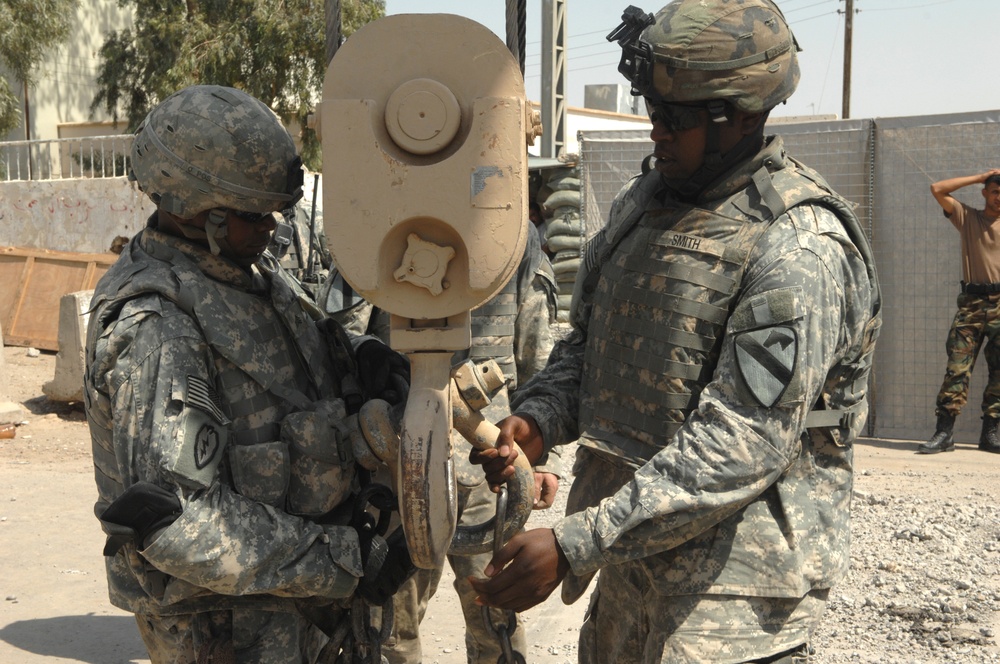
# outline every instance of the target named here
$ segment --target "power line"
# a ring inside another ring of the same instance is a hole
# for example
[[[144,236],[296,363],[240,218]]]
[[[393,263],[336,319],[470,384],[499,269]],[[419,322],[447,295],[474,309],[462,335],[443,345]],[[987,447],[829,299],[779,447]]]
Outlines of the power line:
[[[786,16],[789,14],[806,9],[822,5],[829,4],[831,1],[836,2],[839,0],[822,0],[821,2],[817,2],[812,4],[799,7],[788,10],[783,10],[783,12]]]
[[[834,50],[837,43],[837,39],[833,39],[832,45],[824,78],[821,90],[818,107],[822,108],[823,95],[824,95],[832,61],[833,60]],[[837,11],[837,24],[835,28],[835,36],[840,34],[840,13]]]
[[[866,8],[865,12],[886,11],[897,11],[927,7],[945,4],[949,4],[957,0],[938,0],[937,2],[933,2],[917,5],[911,5],[900,7],[872,8]]]
[[[820,18],[834,14],[839,14],[839,12],[835,10],[835,11],[825,13],[816,15],[805,19],[798,19],[793,23],[797,25],[819,18]]]

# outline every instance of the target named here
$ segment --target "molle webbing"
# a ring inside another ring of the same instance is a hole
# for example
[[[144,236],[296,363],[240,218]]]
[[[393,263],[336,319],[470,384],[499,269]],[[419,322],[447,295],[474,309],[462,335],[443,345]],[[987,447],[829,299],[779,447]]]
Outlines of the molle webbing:
[[[516,368],[514,358],[514,345],[515,325],[518,307],[517,298],[517,275],[509,280],[502,290],[488,301],[471,312],[471,327],[472,345],[468,352],[468,357],[476,362],[494,358],[509,382],[516,381]]]
[[[648,459],[679,429],[711,378],[723,332],[751,249],[768,225],[704,210],[693,210],[686,206],[671,210],[651,210],[621,245],[622,249],[603,265],[592,301],[581,415],[581,432],[586,444],[633,459]]]
[[[718,343],[740,290],[750,252],[773,221],[797,205],[818,205],[833,211],[864,258],[873,282],[873,320],[877,329],[880,304],[870,247],[850,204],[832,192],[818,174],[793,162],[788,167],[770,173],[764,166],[754,174],[752,188],[702,208],[650,209],[650,189],[633,185],[621,208],[628,218],[615,226],[615,238],[598,236],[587,248],[583,274],[591,288],[582,290],[582,304],[591,304],[580,416],[581,444],[642,464],[671,440],[695,406],[718,361]],[[845,410],[813,411],[807,419],[807,427],[850,427],[863,402]]]

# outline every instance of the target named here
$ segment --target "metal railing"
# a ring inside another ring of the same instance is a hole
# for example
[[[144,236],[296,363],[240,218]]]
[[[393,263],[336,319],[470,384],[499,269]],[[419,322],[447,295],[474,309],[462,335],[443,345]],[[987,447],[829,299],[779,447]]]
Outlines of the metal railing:
[[[0,142],[0,181],[47,180],[86,178],[103,178],[120,177],[127,174],[129,154],[132,138],[131,134],[42,140]]]

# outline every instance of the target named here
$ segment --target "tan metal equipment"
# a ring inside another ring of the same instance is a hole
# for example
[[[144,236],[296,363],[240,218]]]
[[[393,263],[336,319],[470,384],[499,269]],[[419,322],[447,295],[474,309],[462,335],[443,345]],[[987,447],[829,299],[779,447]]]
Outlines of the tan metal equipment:
[[[365,26],[343,44],[327,70],[319,115],[324,167],[324,225],[334,262],[350,285],[365,298],[391,314],[390,346],[408,355],[411,363],[411,387],[403,419],[396,476],[403,525],[415,565],[427,568],[441,566],[456,530],[456,490],[449,433],[452,423],[450,377],[453,352],[471,346],[469,311],[496,294],[516,271],[527,238],[527,168],[526,135],[534,129],[519,67],[503,42],[484,26],[463,17],[443,14],[392,15]]]

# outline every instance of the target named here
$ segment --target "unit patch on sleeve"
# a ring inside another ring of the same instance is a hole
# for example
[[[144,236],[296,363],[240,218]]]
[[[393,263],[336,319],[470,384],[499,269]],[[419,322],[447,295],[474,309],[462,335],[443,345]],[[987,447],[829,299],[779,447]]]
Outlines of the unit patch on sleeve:
[[[736,361],[746,387],[759,404],[767,408],[773,407],[782,396],[795,374],[797,353],[797,339],[794,329],[784,326],[774,326],[739,333],[734,340]]]

